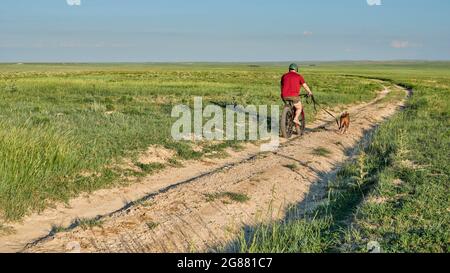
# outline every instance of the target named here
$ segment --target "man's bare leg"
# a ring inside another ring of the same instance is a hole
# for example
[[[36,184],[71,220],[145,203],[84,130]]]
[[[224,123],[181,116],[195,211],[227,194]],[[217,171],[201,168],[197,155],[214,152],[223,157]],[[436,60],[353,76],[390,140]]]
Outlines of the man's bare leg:
[[[295,117],[294,119],[294,123],[299,126],[302,124],[300,123],[299,119],[303,109],[302,103],[300,102],[294,105],[294,106],[296,109]]]

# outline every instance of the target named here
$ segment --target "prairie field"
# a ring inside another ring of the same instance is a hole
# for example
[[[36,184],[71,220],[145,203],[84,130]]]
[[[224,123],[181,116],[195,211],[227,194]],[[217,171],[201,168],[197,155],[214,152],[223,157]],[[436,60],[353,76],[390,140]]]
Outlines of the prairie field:
[[[272,65],[217,65],[211,64],[181,65],[98,65],[88,64],[84,65],[4,64],[0,66],[0,159],[2,163],[0,170],[0,212],[7,220],[18,220],[31,210],[40,211],[52,201],[67,200],[75,195],[114,185],[122,173],[111,167],[112,163],[124,157],[132,157],[152,145],[160,145],[176,151],[178,159],[194,159],[202,156],[199,152],[193,151],[187,143],[174,143],[170,134],[172,123],[171,113],[172,107],[178,104],[192,105],[194,96],[201,96],[205,104],[213,102],[248,105],[266,105],[281,104],[279,89],[280,76],[286,71],[284,67]],[[361,101],[367,101],[375,97],[375,92],[382,89],[381,85],[371,80],[326,72],[305,67],[305,75],[321,103],[335,107]],[[240,143],[231,142],[211,146],[208,150],[219,150]],[[155,170],[165,167],[157,165],[143,167],[147,170]],[[310,119],[314,118],[314,112],[310,104],[307,109]]]
[[[279,85],[281,75],[286,72],[285,64],[268,63],[248,64],[179,63],[174,64],[0,64],[0,234],[3,224],[18,221],[30,214],[42,211],[57,202],[66,202],[81,194],[133,182],[122,177],[148,175],[187,160],[201,159],[212,151],[221,152],[228,148],[239,149],[243,143],[235,141],[206,143],[206,148],[201,151],[195,150],[189,141],[179,142],[172,140],[170,130],[174,120],[171,116],[172,107],[179,104],[193,105],[194,97],[203,97],[203,104],[281,105]],[[333,63],[307,63],[301,66],[301,71],[321,105],[338,112],[349,106],[371,101],[386,87],[397,85],[414,90],[403,109],[368,136],[368,144],[361,148],[357,158],[345,164],[327,185],[328,197],[325,203],[300,217],[288,217],[281,221],[248,227],[230,247],[235,252],[365,252],[369,241],[377,241],[385,252],[448,252],[450,239],[449,161],[450,131],[450,62],[339,62]],[[166,164],[139,164],[135,158],[153,144],[174,152],[174,157]],[[311,104],[305,104],[308,124],[318,117]],[[140,172],[120,169],[122,160],[130,160]],[[384,100],[402,100],[406,94],[392,91]],[[288,215],[296,215],[294,205]],[[325,157],[327,151],[318,150]]]

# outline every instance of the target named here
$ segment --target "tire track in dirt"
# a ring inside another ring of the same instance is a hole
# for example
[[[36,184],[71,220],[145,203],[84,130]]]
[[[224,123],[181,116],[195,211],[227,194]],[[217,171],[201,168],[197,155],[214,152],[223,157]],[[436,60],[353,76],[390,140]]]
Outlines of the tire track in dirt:
[[[340,135],[336,133],[334,120],[328,119],[323,123],[317,122],[314,129],[309,129],[304,137],[294,139],[283,144],[278,151],[246,157],[238,163],[229,165],[195,178],[144,199],[139,203],[102,218],[100,225],[85,229],[78,227],[69,231],[56,234],[27,247],[24,252],[68,252],[68,246],[79,245],[82,252],[172,252],[205,251],[219,246],[223,246],[233,240],[243,227],[284,217],[287,208],[292,205],[297,205],[304,210],[310,209],[323,200],[328,180],[333,177],[341,165],[355,155],[357,148],[378,125],[396,112],[403,102],[383,101],[389,90],[384,89],[374,101],[352,107],[348,110],[352,116],[352,125],[347,135]],[[224,192],[238,193],[251,198],[245,202],[237,202],[223,196],[212,198],[215,194]],[[319,156],[315,150],[318,146],[330,152],[328,156]]]

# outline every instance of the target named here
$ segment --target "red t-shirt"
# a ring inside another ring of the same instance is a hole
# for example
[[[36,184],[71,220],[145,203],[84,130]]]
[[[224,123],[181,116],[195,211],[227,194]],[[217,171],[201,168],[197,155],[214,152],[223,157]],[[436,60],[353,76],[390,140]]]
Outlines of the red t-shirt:
[[[284,75],[283,76],[281,80],[282,92],[282,96],[283,98],[290,97],[296,97],[300,96],[300,91],[303,84],[305,84],[305,80],[304,80],[303,76],[293,71],[289,72]]]

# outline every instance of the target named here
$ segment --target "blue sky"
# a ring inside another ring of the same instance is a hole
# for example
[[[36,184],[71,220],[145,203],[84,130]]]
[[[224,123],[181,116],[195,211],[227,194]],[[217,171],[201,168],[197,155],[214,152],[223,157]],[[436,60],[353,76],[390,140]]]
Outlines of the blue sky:
[[[381,5],[370,5],[365,0],[169,0],[3,0],[0,4],[0,62],[137,62],[160,61],[225,61],[356,60],[423,59],[432,60],[450,60],[450,0],[381,0]],[[81,1],[81,5],[71,5],[67,3]]]

